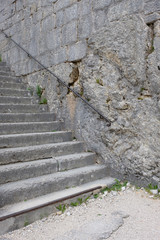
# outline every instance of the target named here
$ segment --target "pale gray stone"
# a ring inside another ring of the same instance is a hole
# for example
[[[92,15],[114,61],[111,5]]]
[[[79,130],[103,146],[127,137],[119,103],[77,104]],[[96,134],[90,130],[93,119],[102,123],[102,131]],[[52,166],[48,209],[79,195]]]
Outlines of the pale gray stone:
[[[151,189],[150,191],[153,195],[157,195],[158,193],[158,189]]]
[[[57,0],[44,0],[39,2],[41,2],[41,5],[42,7],[50,5],[51,7],[53,3],[54,4]]]
[[[98,217],[98,219],[96,219],[90,222],[91,223],[84,224],[77,230],[72,230],[68,232],[64,235],[63,236],[58,238],[57,240],[63,240],[61,239],[68,240],[73,239],[80,240],[84,239],[91,240],[96,240],[107,239],[111,236],[113,232],[117,231],[124,223],[123,218],[124,217],[119,214],[115,215],[113,215],[107,218],[102,217]]]
[[[62,35],[60,27],[59,30],[57,27],[53,32],[52,30],[53,34],[53,38],[54,48],[55,50],[61,47],[62,39]]]
[[[160,20],[160,14],[158,13],[153,13],[149,15],[146,15],[144,19],[145,19],[146,24],[154,23],[155,21]]]
[[[160,89],[159,82],[159,77],[155,73],[158,69],[152,58],[148,63],[149,66],[155,65],[155,67],[148,67],[148,73],[146,79],[146,59],[147,47],[151,41],[149,35],[150,30],[141,18],[134,16],[130,16],[109,24],[98,33],[88,40],[90,50],[88,54],[82,61],[80,65],[80,82],[84,88],[84,94],[97,109],[114,121],[109,130],[107,130],[104,122],[104,129],[101,125],[101,130],[96,129],[94,122],[93,126],[91,121],[87,124],[88,119],[93,119],[85,109],[80,104],[76,113],[81,120],[80,124],[74,124],[77,134],[83,136],[94,150],[102,154],[110,165],[112,169],[118,168],[122,175],[125,174],[133,180],[131,181],[136,181],[135,172],[137,175],[137,181],[141,179],[144,183],[147,178],[153,181],[152,177],[157,174],[155,170],[156,163],[159,158],[159,152],[160,144],[157,129],[160,129],[160,124],[158,118],[158,108],[156,98],[158,89]],[[106,149],[111,149],[115,152],[108,155]],[[98,142],[98,148],[96,138],[103,140]],[[144,92],[144,87],[150,92]],[[80,118],[81,115],[85,116],[85,119]],[[149,58],[155,53],[153,51]],[[77,114],[79,110],[82,114]],[[149,85],[146,84],[149,79]],[[92,124],[92,132],[90,130]],[[157,170],[159,173],[159,166]]]
[[[42,13],[43,17],[44,18],[52,14],[53,14],[53,8],[51,6],[47,6],[43,8],[40,9],[42,9]]]
[[[140,12],[143,10],[143,1],[135,0],[125,0],[116,5],[111,6],[108,11],[108,20],[111,21],[117,20],[126,15],[127,15]]]
[[[43,15],[41,9],[39,9],[40,10],[36,13],[35,17],[36,19],[36,23],[37,22],[41,21]]]
[[[71,5],[73,2],[74,1],[68,0],[58,0],[56,3],[55,1],[54,10],[56,12]]]
[[[60,11],[56,13],[56,27],[59,27],[65,24],[65,19],[64,10],[60,10]]]
[[[90,0],[81,0],[78,4],[78,13],[81,18],[84,14],[85,15],[90,14],[92,11],[92,5]]]
[[[45,38],[46,36],[46,42],[47,46],[46,46],[48,50],[53,50],[54,48],[55,43],[54,42],[54,37],[53,32],[47,32]]]
[[[160,30],[160,21],[157,21],[154,25],[154,38],[150,40],[151,42],[151,52],[148,56],[147,62],[148,62],[147,72],[149,80],[150,88],[150,94],[160,94],[160,78],[159,71],[160,73],[158,66],[160,66]]]
[[[104,9],[104,8],[109,6],[111,4],[112,0],[99,0],[97,1],[93,1],[93,8],[97,10],[98,9]]]
[[[75,43],[74,45],[69,46],[68,51],[68,61],[74,61],[79,60],[85,57],[87,49],[87,46],[85,42],[77,42],[79,43]]]
[[[94,25],[95,31],[99,30],[101,28],[106,24],[107,18],[107,14],[105,10],[99,10],[95,12],[94,14],[94,18],[93,22],[94,20]]]
[[[78,37],[79,39],[83,39],[89,37],[91,35],[92,29],[92,17],[91,15],[88,15],[84,16],[84,17],[80,19],[78,27]]]
[[[77,4],[73,4],[73,5],[65,9],[65,21],[66,23],[71,21],[72,20],[79,18],[78,17],[78,9]]]
[[[77,21],[73,21],[65,25],[62,29],[62,41],[64,45],[72,44],[72,43],[76,42],[77,38]]]
[[[144,13],[147,14],[148,14],[159,11],[160,9],[160,1],[158,0],[152,0],[154,1],[150,1],[146,3],[145,2]]]
[[[55,53],[54,58],[54,64],[56,65],[67,61],[67,51],[65,47],[63,48],[57,49],[59,50]]]
[[[49,15],[51,16],[48,16],[42,20],[42,30],[45,34],[46,31],[52,31],[55,27],[55,20],[54,15]]]

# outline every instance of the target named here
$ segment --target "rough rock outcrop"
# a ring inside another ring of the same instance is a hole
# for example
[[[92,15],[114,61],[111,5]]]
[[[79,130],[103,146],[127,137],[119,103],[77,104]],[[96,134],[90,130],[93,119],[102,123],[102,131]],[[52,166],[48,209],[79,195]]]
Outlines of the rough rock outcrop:
[[[112,172],[122,176],[124,178],[128,178],[135,182],[140,182],[145,184],[151,181],[155,183],[159,182],[160,174],[160,105],[159,97],[160,81],[159,59],[160,55],[159,42],[160,35],[159,22],[151,26],[147,26],[141,17],[132,15],[110,23],[104,28],[94,35],[88,40],[88,55],[78,64],[79,68],[79,77],[75,89],[79,85],[84,97],[93,105],[112,121],[112,125],[108,128],[104,121],[97,120],[93,114],[78,100],[75,109],[74,127],[78,135],[87,141],[89,146],[95,151],[100,154],[105,162],[110,165]]]

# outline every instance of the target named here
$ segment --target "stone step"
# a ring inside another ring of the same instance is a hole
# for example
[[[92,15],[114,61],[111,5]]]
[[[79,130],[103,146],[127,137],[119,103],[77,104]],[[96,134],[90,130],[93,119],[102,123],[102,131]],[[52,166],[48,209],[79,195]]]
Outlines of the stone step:
[[[29,91],[27,90],[21,90],[6,88],[0,88],[0,96],[9,96],[24,97],[30,97],[31,95]]]
[[[68,142],[56,143],[39,145],[23,147],[11,148],[4,149],[0,149],[0,165],[10,164],[13,163],[30,161],[35,160],[48,158],[52,157],[76,153],[78,153],[82,151],[84,151],[84,144],[81,142],[77,142]]]
[[[66,171],[60,172],[55,173],[42,176],[19,181],[10,183],[7,183],[0,186],[0,207],[2,207],[9,204],[13,204],[22,201],[24,201],[47,194],[68,188],[82,185],[83,184],[102,178],[106,177],[106,176],[108,172],[107,167],[103,165],[93,165],[85,167],[79,168],[78,168]]]
[[[0,114],[0,123],[9,123],[32,122],[43,122],[44,126],[46,123],[44,122],[50,122],[55,120],[55,115],[54,113],[50,113],[46,112],[48,113],[13,113],[5,113]],[[0,129],[0,134],[5,134],[4,130],[3,133],[1,132],[2,130],[1,126]],[[9,125],[7,124],[6,126],[8,127]],[[13,131],[9,132],[12,133],[12,132]],[[12,126],[11,128],[13,128]],[[53,128],[52,130],[54,130]]]
[[[13,83],[1,82],[0,84],[0,88],[4,88],[2,89],[6,88],[8,89],[23,90],[27,90],[27,84],[21,83]]]
[[[14,76],[14,72],[9,71],[9,68],[5,67],[4,69],[4,67],[0,67],[0,75],[5,76],[12,76],[10,77]]]
[[[0,66],[0,71],[5,72],[10,72],[12,74],[13,73],[14,74],[10,69],[9,67],[5,66]]]
[[[43,132],[49,132],[58,131],[62,130],[64,124],[62,123],[64,122],[57,121],[54,121],[50,122],[28,122],[10,123],[0,123],[0,135],[9,134],[16,134],[20,133],[21,134],[26,133]]]
[[[33,104],[31,103],[36,102],[35,98],[27,97],[14,97],[4,96],[0,96],[0,103],[3,104],[3,103],[8,104]]]
[[[46,144],[50,143],[54,143],[71,141],[72,139],[72,132],[66,131],[56,131],[58,132],[53,132],[35,133],[16,134],[8,135],[0,135],[0,148],[5,148],[18,147],[25,146],[40,145],[44,143]]]
[[[22,81],[19,77],[11,76],[6,76],[0,75],[0,82],[8,82],[12,83],[10,82],[15,83],[21,83]]]
[[[34,113],[47,112],[48,110],[48,105],[44,104],[18,104],[14,105],[10,104],[0,104],[0,113]]]
[[[57,212],[56,206],[59,206],[59,204],[69,204],[73,202],[77,201],[77,198],[81,198],[85,199],[93,194],[94,190],[98,191],[97,189],[101,190],[101,188],[107,187],[111,187],[115,182],[114,178],[108,177],[100,179],[86,183],[76,187],[63,190],[44,195],[27,201],[23,201],[15,204],[6,206],[0,209],[0,234],[4,234],[11,231],[24,227],[26,222],[30,224],[35,221],[48,216],[48,215]]]
[[[7,165],[0,166],[0,184],[8,183],[26,179],[32,178],[57,172],[60,172],[77,168],[95,164],[96,162],[96,158],[94,153],[87,153],[84,152],[80,153],[68,155],[65,155],[57,157],[47,159],[43,159],[35,161],[20,163],[11,164]]]
[[[0,66],[6,66],[6,62],[2,62],[4,61],[0,62]]]

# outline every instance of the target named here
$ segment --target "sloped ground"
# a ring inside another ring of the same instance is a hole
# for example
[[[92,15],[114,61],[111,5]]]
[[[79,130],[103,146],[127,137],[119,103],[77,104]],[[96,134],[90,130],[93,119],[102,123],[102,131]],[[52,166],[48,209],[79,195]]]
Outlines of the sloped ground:
[[[86,205],[85,203],[77,207],[68,207],[64,214],[60,215],[51,215],[47,218],[30,225],[25,228],[17,230],[0,237],[1,240],[63,240],[98,240],[102,239],[115,240],[160,240],[160,199],[155,199],[143,190],[137,190],[132,186],[124,191],[107,193],[101,195],[96,199],[93,198],[88,200]]]

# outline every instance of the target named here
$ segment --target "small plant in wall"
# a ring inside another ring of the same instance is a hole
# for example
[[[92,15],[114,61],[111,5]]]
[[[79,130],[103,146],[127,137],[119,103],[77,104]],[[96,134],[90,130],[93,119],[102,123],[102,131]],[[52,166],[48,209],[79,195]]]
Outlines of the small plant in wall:
[[[102,86],[103,86],[103,81],[100,79],[96,79],[96,83]]]
[[[36,92],[40,99],[40,102],[38,103],[43,104],[47,104],[47,99],[43,97],[42,96],[44,89],[39,85],[37,85],[36,90]]]
[[[28,87],[27,89],[30,93],[31,96],[33,96],[34,92],[34,88],[32,87]]]
[[[39,97],[40,98],[41,98],[43,91],[43,89],[38,85],[37,84],[36,91],[36,92]]]
[[[155,185],[149,184],[148,187],[145,188],[145,190],[149,193],[154,195],[158,195],[159,191],[160,193],[160,188],[159,190],[157,185]]]
[[[47,99],[46,98],[42,98],[40,102],[40,104],[47,104]]]

